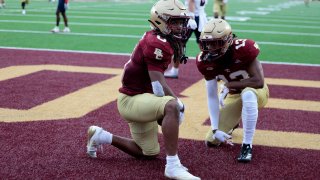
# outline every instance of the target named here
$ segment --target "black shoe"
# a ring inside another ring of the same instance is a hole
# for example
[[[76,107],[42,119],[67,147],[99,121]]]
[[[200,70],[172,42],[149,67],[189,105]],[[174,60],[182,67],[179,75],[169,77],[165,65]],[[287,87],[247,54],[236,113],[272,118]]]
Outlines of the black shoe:
[[[206,147],[213,148],[219,147],[221,143],[215,144],[208,141],[205,141],[205,143]]]
[[[252,158],[252,147],[251,149],[250,144],[242,144],[241,151],[239,157],[237,158],[238,162],[250,162]]]

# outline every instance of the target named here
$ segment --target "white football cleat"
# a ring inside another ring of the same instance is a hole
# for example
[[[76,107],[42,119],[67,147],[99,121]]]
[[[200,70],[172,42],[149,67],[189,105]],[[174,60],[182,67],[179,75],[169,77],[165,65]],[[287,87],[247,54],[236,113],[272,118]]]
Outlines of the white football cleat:
[[[166,165],[165,172],[165,177],[172,179],[181,180],[200,180],[200,178],[193,175],[188,172],[188,169],[181,164],[177,164],[179,165],[170,166],[170,167]]]
[[[97,126],[90,126],[87,133],[87,153],[90,157],[95,158],[97,157],[96,152],[100,145],[98,141],[99,135],[102,131],[103,133],[103,129]]]
[[[164,72],[164,77],[169,78],[178,78],[178,72],[172,69],[170,69]]]
[[[63,31],[65,33],[69,33],[70,32],[70,28],[66,27],[65,27]]]
[[[55,26],[57,27],[54,27],[51,31],[51,32],[56,33],[60,32],[59,27]]]

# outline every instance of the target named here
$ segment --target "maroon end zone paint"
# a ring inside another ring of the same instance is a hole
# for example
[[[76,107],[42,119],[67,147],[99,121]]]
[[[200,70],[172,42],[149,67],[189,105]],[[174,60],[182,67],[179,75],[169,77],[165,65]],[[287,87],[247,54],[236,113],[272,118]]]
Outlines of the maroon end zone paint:
[[[29,109],[33,107],[52,100],[65,95],[73,92],[81,88],[83,88],[101,81],[109,78],[111,75],[100,74],[84,73],[76,73],[57,71],[40,71],[20,77],[3,81],[0,81],[0,108],[23,109]]]
[[[86,137],[87,128],[91,125],[97,125],[108,129],[113,133],[130,138],[129,126],[121,119],[116,108],[116,102],[114,101],[87,114],[82,118],[51,121],[8,123],[0,122],[0,177],[7,179],[130,179],[164,179],[165,152],[163,148],[164,142],[160,135],[161,152],[158,158],[153,160],[137,160],[111,146],[104,146],[104,152],[99,154],[99,158],[94,160],[87,157],[85,153]],[[179,155],[182,162],[192,173],[205,179],[314,179],[320,177],[319,166],[320,157],[319,151],[313,150],[268,147],[255,145],[253,149],[253,161],[248,164],[238,164],[235,159],[239,152],[240,147],[239,143],[232,147],[225,147],[209,149],[204,146],[204,142],[180,139],[179,144]],[[8,50],[0,49],[0,68],[19,65],[48,64],[74,65],[96,67],[112,67],[121,68],[128,59],[128,56],[103,55],[72,53],[14,50]],[[291,131],[313,133],[319,133],[319,112],[313,112],[284,110],[268,108],[260,111],[258,125],[258,129]],[[50,76],[65,83],[70,82],[70,86],[65,86],[56,92],[61,95],[95,82],[108,78],[104,75],[88,75],[84,73],[63,73],[63,77],[68,77],[65,82],[56,72],[40,72],[8,81],[0,82],[0,91],[10,94],[10,90],[23,94],[24,90],[14,90],[20,87],[17,83],[29,85],[25,91],[34,91],[34,86],[41,87],[40,84],[27,81],[37,81],[43,77]],[[293,66],[264,64],[266,77],[308,80],[320,80],[319,67]],[[188,87],[202,78],[196,69],[194,60],[185,65],[181,65],[178,84],[175,79],[167,81],[177,93],[181,92]],[[305,99],[313,99],[319,100],[320,93],[312,93],[315,88],[287,87],[271,85],[270,88],[272,93],[276,93],[275,97]],[[20,98],[21,108],[27,108],[31,106],[26,99]],[[55,96],[45,96],[35,104],[41,103],[56,97]],[[309,93],[304,96],[293,94],[303,90]],[[77,77],[83,77],[85,82],[77,83]],[[50,90],[41,90],[41,95],[50,93]],[[0,100],[0,107],[10,104]],[[292,95],[280,93],[284,90],[290,91]],[[45,88],[54,88],[55,82]],[[1,100],[6,95],[0,95]]]

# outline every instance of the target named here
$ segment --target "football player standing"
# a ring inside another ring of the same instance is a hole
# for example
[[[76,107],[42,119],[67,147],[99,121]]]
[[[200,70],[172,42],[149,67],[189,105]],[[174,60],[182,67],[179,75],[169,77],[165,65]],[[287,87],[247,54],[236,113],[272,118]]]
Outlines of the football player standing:
[[[56,33],[60,32],[59,26],[60,20],[60,13],[61,13],[63,18],[65,27],[63,31],[63,32],[68,33],[70,32],[70,28],[68,26],[68,19],[66,13],[66,12],[69,7],[68,0],[58,0],[58,5],[56,11],[56,25],[51,31],[51,32]]]
[[[189,173],[187,168],[182,165],[178,156],[178,142],[179,124],[183,121],[184,106],[165,81],[164,72],[170,63],[172,59],[179,60],[183,55],[181,42],[185,36],[187,29],[187,25],[189,18],[185,7],[179,0],[160,0],[152,6],[149,22],[153,28],[145,33],[134,49],[130,59],[124,66],[124,73],[122,79],[122,87],[119,89],[120,93],[117,100],[117,104],[120,115],[125,119],[129,126],[132,139],[130,139],[114,135],[98,126],[93,126],[89,127],[88,131],[87,154],[92,157],[96,157],[96,152],[99,146],[103,144],[110,144],[114,146],[128,154],[138,158],[145,157],[151,158],[157,156],[160,151],[158,139],[158,124],[161,125],[167,157],[166,155],[165,177],[176,179],[201,179]]]
[[[304,0],[304,3],[306,7],[309,7],[309,2],[310,4],[311,0]]]
[[[213,9],[214,18],[218,18],[220,17],[221,19],[225,19],[225,18],[227,11],[227,6],[228,0],[214,0]]]
[[[0,0],[0,8],[5,8],[5,0]]]
[[[185,7],[186,5],[188,11],[188,15],[191,17],[188,23],[188,30],[189,28],[188,35],[186,42],[190,38],[193,32],[194,32],[196,39],[196,43],[199,44],[199,38],[204,25],[207,23],[207,17],[205,12],[205,8],[207,3],[207,0],[185,0]],[[178,78],[179,66],[179,61],[175,61],[177,62],[173,63],[172,67],[169,69],[164,73],[165,77],[170,78]]]
[[[28,3],[29,5],[29,0],[21,0],[22,14],[25,15],[26,13],[25,7]]]
[[[238,125],[242,118],[243,132],[243,140],[240,154],[237,160],[240,162],[249,162],[252,158],[252,143],[258,117],[258,108],[264,107],[268,101],[269,95],[268,87],[264,81],[264,76],[262,67],[257,58],[260,51],[257,43],[249,39],[238,39],[233,35],[231,27],[225,20],[219,19],[212,19],[206,25],[200,36],[200,45],[202,50],[196,59],[197,68],[205,78],[209,113],[211,123],[211,127],[206,137],[206,142],[207,146],[218,146],[222,143],[233,145],[231,133]],[[221,89],[218,96],[218,81],[221,80],[225,83]]]

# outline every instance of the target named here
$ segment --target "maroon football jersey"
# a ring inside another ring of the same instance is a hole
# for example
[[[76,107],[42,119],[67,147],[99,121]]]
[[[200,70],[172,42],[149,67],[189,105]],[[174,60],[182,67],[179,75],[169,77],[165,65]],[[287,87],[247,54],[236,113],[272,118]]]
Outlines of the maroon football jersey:
[[[152,30],[145,33],[134,49],[129,61],[125,64],[124,69],[122,80],[122,87],[118,90],[122,93],[132,96],[137,94],[148,93],[153,93],[152,88],[151,81],[149,76],[148,71],[158,71],[162,73],[167,69],[173,57],[174,51],[171,46],[169,42],[165,39],[156,34]]]
[[[253,40],[247,39],[234,39],[227,53],[218,59],[211,62],[206,61],[202,61],[201,58],[202,52],[197,56],[196,61],[197,66],[202,75],[208,79],[212,79],[218,76],[218,80],[223,80],[224,82],[239,81],[242,79],[246,79],[250,77],[250,75],[247,71],[248,67],[252,61],[254,61],[258,55],[260,51],[258,46]]]

